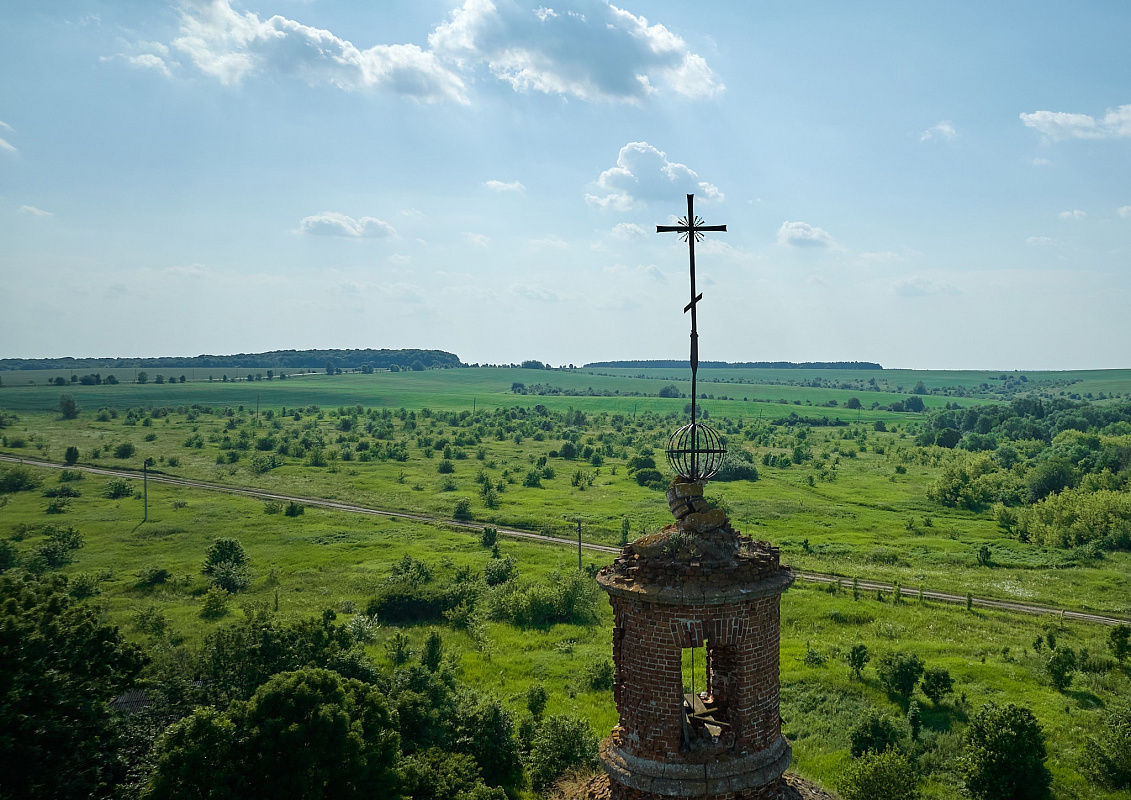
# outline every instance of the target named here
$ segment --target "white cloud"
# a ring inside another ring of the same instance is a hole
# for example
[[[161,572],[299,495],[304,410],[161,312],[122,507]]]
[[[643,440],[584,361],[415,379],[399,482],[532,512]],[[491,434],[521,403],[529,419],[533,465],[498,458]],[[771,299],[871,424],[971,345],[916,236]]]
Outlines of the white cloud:
[[[43,210],[30,205],[22,205],[18,207],[19,212],[39,217],[53,216],[53,212]]]
[[[1131,205],[1127,205],[1120,208],[1116,211],[1121,217],[1131,219]]]
[[[540,285],[516,284],[512,284],[509,288],[510,292],[519,296],[544,302],[555,302],[560,299],[557,293]]]
[[[395,253],[388,256],[389,263],[396,265],[406,265],[412,262],[411,256],[399,253]]]
[[[464,240],[475,246],[485,247],[490,243],[490,239],[486,235],[469,232],[465,232],[463,235]]]
[[[702,57],[690,51],[682,38],[665,28],[601,0],[565,0],[566,11],[506,0],[497,4],[488,0],[466,0],[428,37],[431,48],[464,64],[485,63],[495,77],[510,84],[515,91],[564,95],[586,100],[609,100],[636,103],[656,92],[657,83],[687,97],[711,97],[725,90]]]
[[[487,180],[484,185],[491,190],[498,192],[514,192],[521,193],[526,191],[525,185],[518,181],[508,182],[504,182],[496,180]]]
[[[920,141],[923,142],[935,139],[940,139],[951,140],[957,137],[957,132],[950,120],[943,120],[923,132],[920,136]]]
[[[2,138],[0,138],[0,149],[9,152],[18,152],[18,149]]]
[[[1056,240],[1050,237],[1042,236],[1035,236],[1026,238],[1026,243],[1032,246],[1054,246],[1058,244]]]
[[[777,241],[779,245],[786,245],[798,247],[811,247],[828,248],[835,247],[836,243],[828,233],[822,229],[803,222],[796,222],[784,221],[777,234]]]
[[[754,264],[759,259],[753,254],[733,246],[729,243],[719,238],[708,237],[696,247],[703,255],[718,256],[736,264]]]
[[[258,73],[299,78],[311,84],[326,83],[348,91],[370,89],[387,90],[426,102],[451,101],[466,103],[465,86],[461,78],[438,59],[435,54],[412,44],[376,45],[364,50],[328,31],[310,27],[278,15],[262,21],[254,12],[240,13],[233,9],[229,0],[188,0],[181,9],[180,36],[173,41],[173,48],[187,56],[198,69],[226,84],[238,84],[246,77]]]
[[[1050,161],[1046,158],[1036,157],[1031,160],[1030,164],[1034,166],[1041,167],[1049,165]]]
[[[533,239],[529,241],[529,245],[536,247],[546,247],[556,249],[568,249],[569,245],[567,242],[557,237],[550,236],[542,239]]]
[[[150,53],[145,53],[134,56],[127,56],[126,59],[132,66],[145,69],[153,69],[159,71],[167,77],[171,75],[165,60],[157,55]]]
[[[11,125],[3,121],[0,121],[0,127],[10,132],[15,132]]]
[[[374,217],[363,217],[358,219],[336,212],[322,212],[322,213],[306,217],[300,222],[300,232],[308,234],[360,238],[382,238],[395,235],[396,231],[387,223]]]
[[[585,194],[588,204],[620,211],[630,209],[639,202],[659,200],[671,201],[680,199],[679,195],[691,193],[700,195],[700,199],[723,200],[724,196],[715,185],[699,180],[698,174],[682,163],[669,161],[665,153],[645,142],[631,142],[620,149],[615,166],[602,172],[597,181],[597,186],[605,195]]]
[[[1113,110],[1108,110],[1102,118],[1097,118],[1084,114],[1041,110],[1031,113],[1021,113],[1020,118],[1023,124],[1042,133],[1046,139],[1054,141],[1075,138],[1093,139],[1127,137],[1131,135],[1131,104],[1120,106]]]
[[[892,285],[895,294],[905,297],[914,297],[936,295],[951,295],[959,293],[958,289],[948,284],[933,281],[923,276],[918,275],[897,281]]]
[[[1063,220],[1078,220],[1083,219],[1088,215],[1084,211],[1077,209],[1073,210],[1060,212],[1059,218]]]
[[[903,262],[903,257],[899,254],[892,251],[880,251],[878,252],[866,252],[860,253],[857,257],[858,263],[865,265],[873,265]]]
[[[609,235],[614,238],[627,240],[643,236],[648,232],[642,227],[634,223],[619,223],[610,230]]]

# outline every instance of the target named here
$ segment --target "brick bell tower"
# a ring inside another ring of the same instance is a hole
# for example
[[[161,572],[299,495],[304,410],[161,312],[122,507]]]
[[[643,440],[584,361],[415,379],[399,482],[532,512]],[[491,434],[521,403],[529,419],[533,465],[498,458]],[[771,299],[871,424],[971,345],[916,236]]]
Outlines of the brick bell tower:
[[[676,232],[689,246],[691,295],[684,312],[690,311],[691,421],[672,434],[666,453],[675,478],[666,496],[676,523],[626,545],[612,565],[599,572],[597,582],[608,594],[614,611],[613,652],[615,667],[614,696],[620,720],[599,750],[606,777],[589,785],[590,799],[655,800],[675,798],[706,798],[713,800],[778,800],[787,792],[782,776],[793,758],[790,745],[782,735],[779,702],[780,596],[794,580],[790,570],[780,565],[778,549],[735,532],[722,510],[711,509],[703,497],[704,482],[718,473],[726,454],[725,442],[697,413],[698,344],[695,245],[706,232],[726,232],[726,225],[706,225],[694,214],[693,195],[687,195],[687,215],[675,225],[657,225],[657,233]],[[684,691],[685,662],[691,662],[690,691]]]
[[[743,536],[731,528],[723,511],[708,509],[700,482],[674,483],[667,495],[677,523],[626,545],[614,563],[600,572],[597,579],[614,609],[613,656],[615,667],[614,697],[621,720],[600,748],[601,763],[608,775],[608,786],[591,794],[621,800],[659,800],[663,798],[709,798],[713,800],[758,800],[781,797],[781,777],[791,762],[792,749],[781,733],[779,710],[779,600],[794,578],[789,569],[780,566],[778,549]],[[684,692],[684,650],[701,647],[699,664],[693,664],[693,692]]]

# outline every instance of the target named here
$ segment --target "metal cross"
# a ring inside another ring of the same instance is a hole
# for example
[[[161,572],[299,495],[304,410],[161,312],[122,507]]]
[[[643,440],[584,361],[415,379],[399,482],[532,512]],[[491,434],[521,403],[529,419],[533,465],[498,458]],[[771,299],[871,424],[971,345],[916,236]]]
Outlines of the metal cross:
[[[695,242],[702,240],[704,232],[726,232],[726,225],[704,225],[702,220],[694,216],[693,203],[694,194],[687,194],[687,217],[678,219],[678,225],[657,225],[657,232],[675,232],[681,234],[681,238],[689,244],[690,260],[690,278],[691,300],[684,309],[684,313],[691,311],[691,333],[690,360],[692,375],[692,422],[696,422],[696,376],[698,364],[698,342],[696,309],[698,301],[702,299],[702,293],[696,294],[695,271]]]

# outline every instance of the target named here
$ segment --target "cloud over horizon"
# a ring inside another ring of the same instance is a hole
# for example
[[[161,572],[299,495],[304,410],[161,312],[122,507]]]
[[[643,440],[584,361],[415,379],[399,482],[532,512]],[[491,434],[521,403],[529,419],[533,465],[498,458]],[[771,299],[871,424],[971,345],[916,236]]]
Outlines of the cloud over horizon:
[[[837,245],[829,233],[822,229],[803,222],[784,221],[777,234],[777,244],[787,246],[815,248],[831,248]]]

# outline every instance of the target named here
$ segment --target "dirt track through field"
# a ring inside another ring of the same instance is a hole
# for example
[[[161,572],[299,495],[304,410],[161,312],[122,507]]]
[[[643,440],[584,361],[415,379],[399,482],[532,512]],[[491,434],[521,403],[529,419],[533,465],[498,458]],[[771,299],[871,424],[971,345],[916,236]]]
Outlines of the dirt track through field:
[[[480,533],[484,523],[449,519],[423,514],[374,508],[332,500],[274,493],[261,490],[175,477],[161,473],[149,472],[148,480],[162,484],[269,500],[300,503],[304,505],[352,513],[392,518],[443,526]],[[978,607],[1111,625],[1131,622],[1126,619],[1050,606],[989,598],[971,597],[971,604]],[[138,471],[76,465],[67,466],[59,463],[0,455],[0,461],[54,469],[75,469],[92,474],[139,480],[143,477]],[[574,548],[578,547],[578,540],[501,527],[497,527],[500,535]],[[797,572],[798,576],[809,582],[831,584],[840,581],[844,590],[851,591],[852,578],[814,572]],[[966,596],[923,588],[923,599],[963,605],[967,603]],[[892,593],[894,589],[892,584],[859,578],[857,584],[860,591]],[[614,555],[621,553],[619,547],[582,542],[580,546],[585,550]],[[904,602],[918,601],[919,589],[903,588]]]

